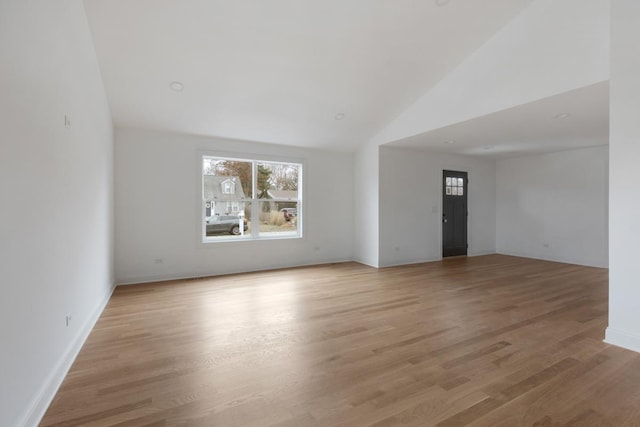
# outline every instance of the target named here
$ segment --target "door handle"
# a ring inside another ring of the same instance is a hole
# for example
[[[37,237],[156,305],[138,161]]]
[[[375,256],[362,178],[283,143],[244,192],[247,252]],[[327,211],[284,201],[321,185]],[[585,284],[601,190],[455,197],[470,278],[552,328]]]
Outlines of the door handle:
[[[447,223],[447,219],[445,217],[443,220],[443,223]]]

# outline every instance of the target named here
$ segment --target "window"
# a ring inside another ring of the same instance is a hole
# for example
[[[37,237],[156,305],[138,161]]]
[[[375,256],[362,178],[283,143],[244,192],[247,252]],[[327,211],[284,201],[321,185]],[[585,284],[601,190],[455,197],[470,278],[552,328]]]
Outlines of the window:
[[[464,182],[463,178],[446,177],[446,181],[445,190],[446,195],[459,196],[464,196]]]
[[[235,176],[234,179],[226,179],[222,184],[222,190],[223,194],[234,194],[235,192]]]
[[[206,155],[202,157],[202,238],[203,242],[276,238],[301,238],[301,226],[302,194],[301,187],[302,165],[297,163],[216,157]]]

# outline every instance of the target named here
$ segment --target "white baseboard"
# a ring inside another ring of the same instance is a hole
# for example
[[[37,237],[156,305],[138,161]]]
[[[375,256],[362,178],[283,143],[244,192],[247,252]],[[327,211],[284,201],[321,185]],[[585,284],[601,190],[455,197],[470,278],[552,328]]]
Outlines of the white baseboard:
[[[599,268],[608,268],[608,264],[601,262],[595,262],[590,260],[578,259],[567,257],[545,255],[537,253],[530,253],[528,252],[497,250],[496,253],[499,254],[518,257],[525,258],[535,259],[554,262],[569,264],[585,266]]]
[[[490,250],[492,251],[484,251],[472,252],[468,253],[467,257],[474,257],[490,255],[496,254],[498,253],[494,250]]]
[[[359,258],[354,258],[353,261],[354,262],[370,267],[375,268],[379,268],[379,265],[363,260]]]
[[[439,258],[427,259],[415,259],[397,260],[388,262],[380,263],[379,268],[397,267],[402,266],[427,263],[441,261],[442,259],[440,256]]]
[[[381,263],[379,267],[381,268],[408,265],[425,263],[438,262],[444,259],[441,255],[438,257],[423,259],[413,259],[399,260]],[[475,257],[496,254],[496,251],[488,251],[486,252],[476,252],[467,254],[467,257]]]
[[[298,263],[290,263],[265,267],[261,267],[245,269],[236,269],[213,271],[170,273],[156,275],[142,276],[136,276],[120,278],[116,280],[117,286],[122,286],[158,282],[211,277],[234,274],[238,274],[294,268],[339,263],[354,262],[360,262],[349,258],[328,258],[318,260],[302,261]]]
[[[636,335],[623,331],[608,327],[605,332],[605,337],[604,342],[613,345],[637,352],[640,352],[640,336]]]
[[[37,395],[33,399],[29,410],[18,425],[24,427],[35,427],[39,424],[46,412],[68,372],[89,335],[110,299],[116,286],[112,286],[110,291],[99,304],[80,330],[70,346],[55,368],[54,368]]]

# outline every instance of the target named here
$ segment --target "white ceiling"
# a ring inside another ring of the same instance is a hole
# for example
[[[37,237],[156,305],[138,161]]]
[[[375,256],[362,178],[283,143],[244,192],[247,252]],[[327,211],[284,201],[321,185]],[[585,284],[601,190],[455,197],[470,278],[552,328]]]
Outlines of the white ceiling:
[[[496,159],[548,152],[560,151],[609,144],[609,82],[603,82],[567,92],[463,122],[437,129],[386,145],[405,147],[456,154],[472,155]],[[562,118],[556,117],[569,112],[569,117]]]
[[[117,126],[129,126],[301,146],[337,149],[350,151],[368,140],[486,40],[526,7],[528,0],[452,0],[441,8],[432,0],[84,0],[114,121]],[[168,86],[173,80],[184,83],[183,92],[173,92]],[[334,120],[337,113],[345,113],[344,120]],[[418,145],[418,139],[406,143]]]

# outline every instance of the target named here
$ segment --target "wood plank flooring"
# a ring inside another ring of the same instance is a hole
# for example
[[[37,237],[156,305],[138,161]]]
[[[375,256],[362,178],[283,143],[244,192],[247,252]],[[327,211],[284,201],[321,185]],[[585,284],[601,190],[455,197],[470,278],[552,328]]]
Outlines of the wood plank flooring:
[[[338,264],[201,279],[118,287],[43,420],[41,426],[562,426],[640,426],[640,354],[602,343],[607,320],[607,270],[498,255],[492,255],[376,270],[356,263]]]

